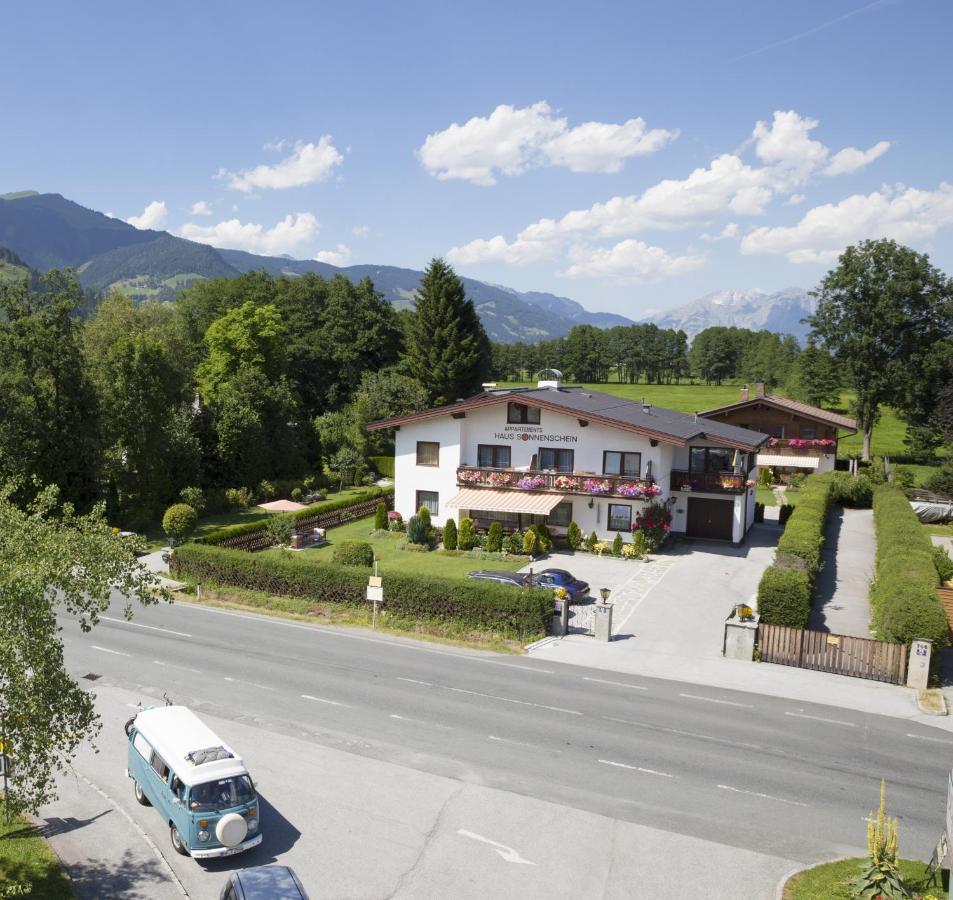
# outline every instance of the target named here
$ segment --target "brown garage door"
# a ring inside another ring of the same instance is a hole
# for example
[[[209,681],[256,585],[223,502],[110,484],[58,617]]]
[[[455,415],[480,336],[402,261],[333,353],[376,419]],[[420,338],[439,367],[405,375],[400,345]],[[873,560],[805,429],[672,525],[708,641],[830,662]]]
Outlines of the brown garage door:
[[[734,502],[730,500],[720,500],[704,498],[688,498],[687,525],[687,535],[691,537],[710,538],[728,540],[732,540]]]

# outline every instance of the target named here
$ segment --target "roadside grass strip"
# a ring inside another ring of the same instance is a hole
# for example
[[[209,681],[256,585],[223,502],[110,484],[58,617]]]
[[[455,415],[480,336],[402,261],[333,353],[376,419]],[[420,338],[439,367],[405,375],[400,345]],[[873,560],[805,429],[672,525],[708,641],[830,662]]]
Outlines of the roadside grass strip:
[[[789,877],[778,894],[780,900],[852,900],[851,883],[870,862],[865,858],[856,857],[829,862],[796,873]],[[901,875],[908,888],[920,896],[947,896],[941,887],[929,885],[928,863],[917,860],[899,859],[898,863]]]
[[[34,827],[24,819],[17,818],[10,824],[5,824],[5,810],[0,800],[0,896],[20,896],[34,898],[38,900],[67,900],[74,897],[70,884],[53,852]]]

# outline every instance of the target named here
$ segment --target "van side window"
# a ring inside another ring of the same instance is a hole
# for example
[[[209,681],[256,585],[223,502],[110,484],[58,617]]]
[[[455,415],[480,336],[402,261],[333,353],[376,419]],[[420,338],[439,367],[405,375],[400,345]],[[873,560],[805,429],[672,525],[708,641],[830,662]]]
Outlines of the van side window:
[[[156,753],[153,753],[152,762],[152,767],[163,781],[168,780],[169,768]]]
[[[143,759],[149,762],[152,752],[152,748],[142,734],[137,732],[133,742],[134,747]]]

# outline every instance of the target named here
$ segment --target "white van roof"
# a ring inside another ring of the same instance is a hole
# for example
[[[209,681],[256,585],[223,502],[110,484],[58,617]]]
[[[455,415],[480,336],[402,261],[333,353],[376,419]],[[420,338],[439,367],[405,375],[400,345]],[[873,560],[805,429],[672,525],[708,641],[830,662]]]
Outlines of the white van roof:
[[[184,784],[191,785],[248,773],[241,758],[187,707],[171,705],[143,710],[135,717],[135,726]]]

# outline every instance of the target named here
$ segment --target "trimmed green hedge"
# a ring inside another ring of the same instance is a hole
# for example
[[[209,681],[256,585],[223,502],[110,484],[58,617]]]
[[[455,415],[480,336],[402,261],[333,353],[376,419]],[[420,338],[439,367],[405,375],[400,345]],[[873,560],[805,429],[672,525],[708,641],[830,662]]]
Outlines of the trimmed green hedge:
[[[290,514],[295,523],[313,516],[351,507],[378,497],[393,493],[393,487],[384,488],[372,487],[360,493],[337,500],[319,502]],[[194,539],[194,543],[209,545],[218,545],[232,538],[265,530],[267,526],[267,519],[260,519],[256,521],[223,527],[199,538]]]
[[[368,542],[353,540],[344,540],[334,545],[332,556],[332,562],[341,565],[358,566],[366,568],[372,567],[374,562],[374,551],[372,545]]]
[[[809,622],[815,583],[820,568],[825,529],[833,492],[832,474],[827,473],[809,476],[799,494],[799,499],[788,519],[778,544],[774,563],[766,569],[759,584],[757,605],[764,623],[806,628]]]
[[[442,577],[393,573],[384,575],[385,610],[394,616],[412,620],[428,619],[459,623],[523,640],[546,634],[553,609],[552,591],[547,589],[520,590],[490,583]],[[244,588],[276,595],[311,599],[315,601],[360,606],[366,604],[367,570],[306,560],[298,556],[276,558],[224,548],[192,543],[176,549],[171,567],[175,575],[197,581]]]
[[[381,476],[393,479],[395,476],[395,460],[394,456],[372,456],[367,458],[375,471]]]
[[[902,491],[891,485],[882,485],[875,488],[873,503],[877,550],[875,581],[871,584],[870,597],[878,637],[884,640],[908,643],[915,638],[931,638],[938,649],[949,644],[949,629],[945,611],[936,591],[938,580],[931,542]]]

